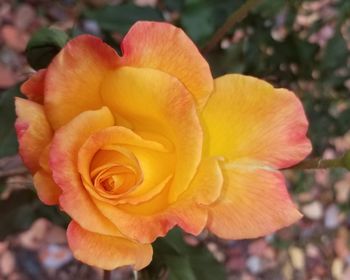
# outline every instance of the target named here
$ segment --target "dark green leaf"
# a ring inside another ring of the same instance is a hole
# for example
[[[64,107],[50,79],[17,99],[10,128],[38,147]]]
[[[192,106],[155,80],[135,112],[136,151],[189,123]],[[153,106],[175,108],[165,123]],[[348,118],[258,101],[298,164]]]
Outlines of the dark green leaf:
[[[216,261],[213,256],[204,245],[199,245],[194,247],[188,245],[184,242],[182,232],[180,229],[176,228],[168,233],[168,235],[164,238],[160,238],[153,244],[154,252],[153,262],[145,269],[141,272],[145,279],[160,279],[162,275],[167,275],[166,279],[175,280],[208,280],[215,279],[217,280],[226,279],[224,267]]]
[[[27,59],[31,67],[37,70],[39,69],[46,68],[52,60],[61,49],[65,45],[69,39],[69,36],[64,32],[56,29],[46,28],[42,28],[33,35],[28,44],[26,49],[26,53]]]
[[[195,1],[186,1],[184,9],[180,19],[180,23],[190,37],[199,44],[204,44],[212,35],[225,21],[230,14],[241,6],[244,2],[243,0],[239,0],[235,1],[229,0],[216,1],[212,0],[197,0]]]
[[[14,100],[16,96],[21,96],[19,89],[19,85],[18,85],[11,88],[4,92],[0,96],[0,128],[1,126],[0,133],[0,157],[8,156],[16,153],[18,148],[18,144],[15,131],[14,124],[16,117],[15,111]]]
[[[89,19],[95,20],[104,31],[116,32],[124,34],[128,31],[132,24],[139,20],[144,20],[163,21],[164,19],[160,11],[156,9],[149,7],[141,7],[131,4],[126,4],[124,5],[106,6],[100,9],[96,10],[87,10],[84,12],[84,16]]]
[[[20,232],[28,229],[36,219],[43,217],[47,218],[54,223],[63,227],[66,227],[69,219],[63,212],[59,211],[57,207],[47,206],[38,200],[37,196],[33,190],[29,189],[20,189],[22,190],[13,191],[8,198],[0,200],[0,240],[2,240],[8,235]]]
[[[4,200],[0,200],[0,240],[4,239],[7,235],[25,230],[30,227],[30,226],[35,219],[34,213],[32,209],[33,203],[36,199],[36,194],[32,191],[27,189],[25,190],[20,190],[12,192],[8,198]]]

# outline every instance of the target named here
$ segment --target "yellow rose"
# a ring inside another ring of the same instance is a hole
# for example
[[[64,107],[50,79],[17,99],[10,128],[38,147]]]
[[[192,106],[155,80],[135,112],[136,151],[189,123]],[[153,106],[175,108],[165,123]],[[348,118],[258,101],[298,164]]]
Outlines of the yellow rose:
[[[152,257],[151,243],[177,225],[187,232],[197,235],[205,228],[223,238],[237,239],[261,236],[293,223],[301,216],[288,196],[283,176],[278,170],[295,164],[300,161],[310,152],[311,146],[305,135],[308,125],[301,103],[292,92],[284,89],[275,89],[270,84],[252,77],[232,74],[213,79],[208,65],[195,46],[182,30],[166,23],[137,22],[122,41],[122,57],[99,39],[89,35],[81,35],[69,42],[46,69],[40,71],[23,84],[22,91],[29,99],[16,99],[17,120],[16,125],[22,158],[34,177],[34,184],[40,199],[47,204],[58,204],[72,219],[67,231],[68,241],[75,257],[88,264],[108,269],[131,264],[138,270],[148,265]]]

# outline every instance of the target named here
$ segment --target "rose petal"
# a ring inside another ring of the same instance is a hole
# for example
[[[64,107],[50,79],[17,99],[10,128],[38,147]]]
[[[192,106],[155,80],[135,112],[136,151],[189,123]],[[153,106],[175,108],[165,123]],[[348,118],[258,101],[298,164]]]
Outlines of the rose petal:
[[[203,206],[213,202],[219,197],[222,184],[222,178],[221,171],[215,159],[208,159],[201,164],[193,181],[187,190],[178,199],[175,203],[169,206],[166,202],[167,191],[166,187],[159,195],[144,203],[136,205],[118,205],[118,207],[114,207],[108,204],[97,201],[96,204],[104,215],[110,219],[118,227],[121,232],[134,239],[142,243],[151,243],[158,237],[165,236],[170,229],[176,225],[180,226],[187,232],[197,235],[202,231],[207,222],[207,207]]]
[[[52,131],[45,114],[43,106],[28,100],[20,98],[16,98],[15,102],[16,108],[17,119],[15,124],[17,135],[19,142],[19,152],[25,164],[32,173],[34,173],[40,168],[39,161],[40,156],[44,149],[49,143],[52,137]]]
[[[213,80],[208,63],[204,59],[195,45],[181,29],[167,23],[139,21],[133,25],[122,41],[121,47],[123,51],[123,55],[121,61],[122,64],[131,66],[157,69],[166,72],[180,80],[191,93],[192,93],[199,105],[203,105],[206,101],[213,88]]]
[[[127,265],[133,265],[136,270],[139,270],[145,267],[151,262],[153,252],[151,244],[142,244],[133,242],[127,239],[115,237],[93,233],[82,228],[76,222],[72,221],[69,225],[67,231],[68,243],[75,257],[79,260],[87,264],[108,270],[112,270],[119,267]]]
[[[82,112],[97,109],[102,106],[99,90],[103,78],[109,70],[116,68],[118,57],[117,53],[109,46],[96,37],[89,35],[81,35],[71,40],[54,59],[48,68],[46,77],[45,100],[45,107],[51,124],[55,130],[65,124]]]
[[[27,80],[21,85],[21,91],[24,95],[28,97],[28,99],[37,103],[42,104],[43,104],[44,96],[44,90],[46,73],[46,69],[42,69],[35,73]]]
[[[226,75],[215,80],[215,89],[208,102],[203,112],[203,120],[206,128],[205,145],[205,150],[209,155],[220,156],[235,160],[247,158],[254,159],[279,168],[284,168],[296,164],[307,156],[311,150],[311,145],[306,135],[308,124],[302,105],[292,92],[282,89],[274,89],[270,84],[255,78],[239,75]]]
[[[128,121],[136,134],[141,134],[145,131],[164,136],[173,143],[175,150],[177,163],[172,185],[169,191],[169,201],[174,202],[181,193],[187,188],[195,173],[201,158],[202,144],[202,131],[198,118],[195,105],[189,93],[178,80],[161,71],[149,69],[126,67],[122,67],[109,75],[103,82],[100,92],[104,102],[116,116],[115,117],[118,123],[119,116]]]
[[[48,173],[43,170],[39,170],[34,174],[33,178],[33,182],[39,198],[42,202],[48,205],[54,205],[58,204],[59,195],[61,194],[61,190],[56,184],[53,180],[51,174]]]
[[[174,171],[174,156],[170,153],[160,144],[154,141],[146,140],[127,128],[119,126],[114,126],[102,130],[90,136],[89,138],[81,148],[79,152],[78,170],[84,179],[85,185],[97,199],[101,199],[94,190],[93,183],[90,177],[90,168],[97,168],[91,163],[99,159],[99,165],[106,165],[110,162],[118,162],[113,153],[114,147],[122,147],[131,152],[139,164],[143,176],[142,183],[130,192],[118,195],[112,204],[125,203],[137,204],[148,200],[161,192],[165,185],[169,180],[169,175]],[[103,150],[103,157],[102,159],[96,158],[96,152]]]
[[[84,228],[91,231],[103,234],[114,235],[118,233],[118,229],[102,215],[95,206],[82,183],[80,175],[77,169],[78,161],[78,153],[80,148],[90,135],[102,129],[114,125],[114,120],[108,108],[104,107],[99,110],[83,112],[66,125],[61,128],[56,132],[51,145],[50,156],[50,165],[53,175],[54,180],[58,186],[62,189],[62,194],[60,197],[60,206],[75,220]]]
[[[302,215],[298,211],[290,199],[285,184],[283,176],[279,171],[273,170],[266,167],[243,163],[235,162],[223,164],[224,184],[221,196],[217,202],[209,207],[209,214],[208,227],[210,231],[222,238],[233,239],[239,239],[254,238],[269,234],[283,227],[286,227],[300,219]]]

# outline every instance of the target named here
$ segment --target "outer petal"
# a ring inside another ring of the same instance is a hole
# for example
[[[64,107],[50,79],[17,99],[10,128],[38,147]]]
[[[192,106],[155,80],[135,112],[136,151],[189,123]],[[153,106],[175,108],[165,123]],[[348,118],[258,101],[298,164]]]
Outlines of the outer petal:
[[[135,23],[126,35],[122,43],[121,47],[123,51],[122,64],[133,66],[158,69],[178,78],[194,96],[199,105],[203,105],[206,101],[213,87],[213,80],[208,63],[204,59],[194,44],[182,30],[168,23],[152,22],[139,21]]]
[[[52,139],[52,130],[46,118],[43,107],[38,104],[28,100],[17,97],[15,102],[16,106],[17,119],[15,125],[17,134],[19,141],[19,152],[25,164],[32,173],[35,173],[39,168],[39,158],[42,152]]]
[[[42,69],[32,75],[28,80],[23,83],[21,87],[21,91],[24,95],[28,97],[29,100],[42,104],[43,103],[44,95],[44,90],[46,73],[46,69]]]
[[[54,205],[58,204],[59,195],[61,194],[61,190],[56,184],[53,180],[51,174],[48,173],[42,170],[38,170],[40,171],[36,172],[33,178],[34,182],[34,185],[38,195],[41,201],[48,205]]]
[[[209,214],[208,227],[210,231],[222,238],[233,239],[239,239],[254,238],[265,235],[296,222],[302,216],[295,207],[291,201],[285,186],[283,175],[278,171],[262,167],[254,166],[250,164],[246,165],[237,163],[232,163],[223,165],[224,181],[224,186],[221,196],[217,202],[209,207]]]
[[[165,209],[150,211],[153,207],[164,204],[164,198],[167,194],[166,189],[156,197],[146,203],[135,205],[120,207],[114,207],[108,204],[104,204],[97,201],[97,205],[101,211],[106,216],[117,225],[121,232],[142,243],[151,243],[158,237],[165,236],[170,229],[176,225],[182,227],[185,231],[196,235],[200,233],[207,223],[208,211],[206,205],[210,204],[218,198],[222,187],[222,175],[216,159],[209,159],[201,164],[195,177],[189,188],[177,199],[179,200]]]
[[[205,151],[210,155],[220,155],[232,160],[247,158],[258,160],[279,168],[283,168],[296,164],[307,156],[312,148],[306,136],[308,125],[302,105],[293,93],[283,89],[274,89],[270,84],[255,78],[239,75],[226,75],[215,80],[215,89],[208,102],[203,112],[203,119],[207,134],[205,138]]]
[[[79,226],[76,222],[72,221],[69,225],[67,231],[68,243],[75,257],[83,262],[93,266],[108,270],[112,270],[121,266],[129,265],[133,265],[136,270],[139,270],[145,267],[151,262],[153,250],[151,244],[142,244],[133,242],[127,239],[115,237],[93,233],[85,230]]]
[[[108,109],[106,107],[95,111],[87,111],[81,114],[56,132],[51,145],[50,158],[50,165],[53,175],[54,180],[62,190],[62,194],[60,197],[60,205],[74,220],[78,221],[81,226],[86,229],[103,234],[114,235],[118,233],[117,228],[110,223],[96,208],[89,195],[82,184],[80,175],[77,170],[78,162],[78,151],[82,145],[90,135],[99,130],[113,125],[114,121],[113,117]]]
[[[80,113],[88,110],[99,109],[102,105],[99,90],[103,78],[109,70],[116,67],[118,58],[117,54],[113,49],[96,37],[89,35],[81,35],[70,41],[55,58],[48,68],[46,79],[45,94],[45,106],[51,123],[54,129],[61,127]]]
[[[101,95],[105,104],[110,108],[113,113],[118,113],[115,117],[117,121],[121,117],[129,122],[132,130],[141,136],[143,131],[164,136],[173,143],[176,154],[177,165],[174,174],[173,184],[169,193],[169,201],[174,202],[181,193],[186,189],[196,172],[199,163],[201,159],[202,145],[202,129],[198,119],[195,105],[189,93],[178,80],[161,71],[150,69],[141,69],[129,67],[123,67],[111,73],[105,80],[101,88]]]

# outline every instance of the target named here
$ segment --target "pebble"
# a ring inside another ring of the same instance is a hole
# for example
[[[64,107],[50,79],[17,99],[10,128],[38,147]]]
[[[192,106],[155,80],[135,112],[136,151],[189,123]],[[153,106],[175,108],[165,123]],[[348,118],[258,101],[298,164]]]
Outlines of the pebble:
[[[305,266],[305,258],[303,250],[300,248],[295,246],[291,246],[288,251],[290,256],[293,267],[298,270],[303,270]]]
[[[335,260],[334,258],[331,269],[332,275],[335,280],[339,280],[342,278],[344,268],[344,264],[342,260],[338,258],[336,258]]]
[[[322,205],[319,201],[316,201],[312,202],[303,206],[301,210],[306,217],[312,220],[317,220],[321,219],[323,215],[323,210]]]
[[[325,227],[330,229],[334,229],[338,227],[340,222],[340,212],[338,208],[335,204],[331,204],[333,205],[328,206],[325,212],[325,216],[324,221]]]
[[[16,265],[15,258],[12,252],[8,251],[7,251],[3,254],[2,255],[0,261],[0,267],[2,274],[2,275],[7,276],[14,271]]]
[[[257,274],[263,271],[263,266],[261,258],[260,258],[256,256],[250,256],[247,260],[246,264],[248,269],[254,274]]]

